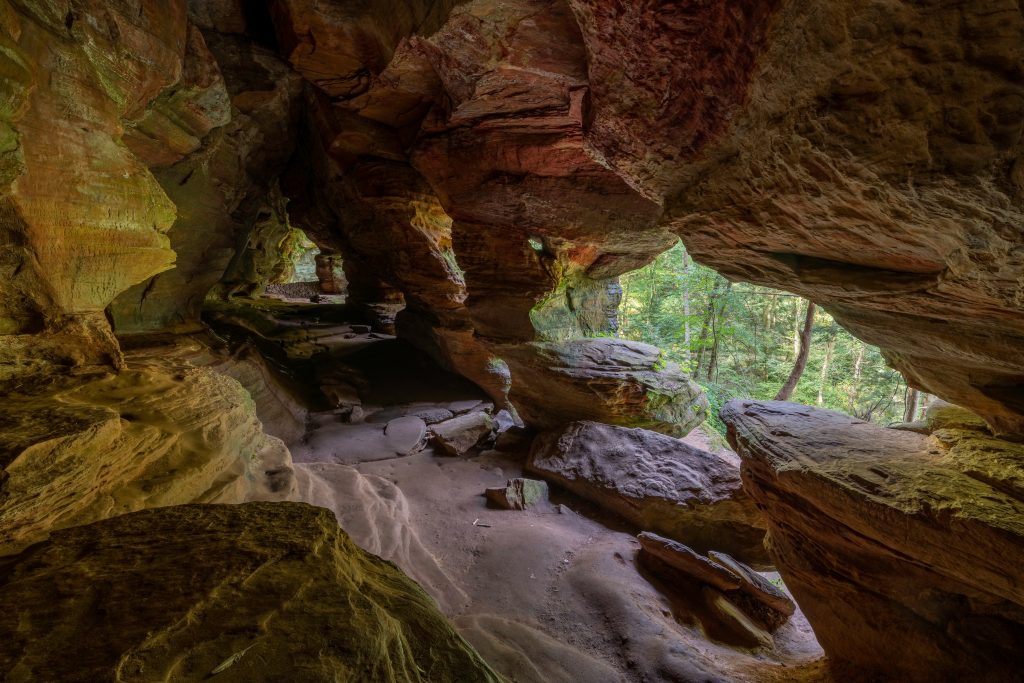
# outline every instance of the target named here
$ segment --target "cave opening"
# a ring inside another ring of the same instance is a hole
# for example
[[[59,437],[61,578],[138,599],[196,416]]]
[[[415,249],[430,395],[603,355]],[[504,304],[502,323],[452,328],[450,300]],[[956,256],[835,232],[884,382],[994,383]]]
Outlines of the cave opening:
[[[436,681],[1016,682],[1024,633],[1024,432],[1021,226],[1024,222],[1024,92],[1020,84],[1024,12],[988,3],[724,2],[624,3],[607,0],[415,0],[400,3],[297,0],[78,1],[14,0],[0,10],[0,602],[0,678],[13,680]]]
[[[703,387],[713,406],[721,406],[733,399],[771,400],[785,383],[799,356],[808,303],[803,297],[782,290],[740,282],[732,282],[715,271],[692,260],[681,242],[656,257],[651,264],[620,277],[622,294],[613,333],[623,338],[650,343],[662,349],[667,359],[677,363]],[[932,396],[922,392],[914,394],[900,373],[888,365],[879,348],[855,338],[824,310],[816,307],[808,341],[809,349],[805,366],[790,400],[831,410],[887,426],[923,419]],[[714,410],[711,425],[724,436],[725,429]]]

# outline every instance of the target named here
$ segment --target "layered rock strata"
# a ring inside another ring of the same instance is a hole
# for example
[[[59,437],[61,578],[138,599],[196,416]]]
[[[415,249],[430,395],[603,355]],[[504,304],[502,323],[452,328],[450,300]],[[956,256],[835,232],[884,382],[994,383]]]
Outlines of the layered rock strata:
[[[1019,677],[1018,644],[1024,636],[1024,599],[1019,580],[1024,554],[1024,447],[994,438],[979,418],[964,420],[964,411],[944,409],[931,413],[932,436],[888,429],[825,410],[778,402],[732,401],[721,411],[732,443],[743,459],[744,487],[766,513],[771,555],[829,657],[838,678],[845,680],[954,681],[959,680],[1013,681]]]
[[[61,384],[42,392],[11,396],[0,406],[2,486],[0,501],[0,553],[8,553],[41,539],[54,530],[87,523],[146,508],[201,502],[238,503],[248,500],[285,500],[295,489],[290,452],[281,440],[266,434],[256,416],[253,400],[237,381],[212,370],[160,359],[134,359],[124,372]]]
[[[512,374],[511,398],[525,421],[533,426],[555,428],[580,419],[653,430],[676,436],[684,436],[706,419],[709,408],[702,389],[685,375],[676,364],[664,361],[661,350],[648,344],[608,338],[558,342],[535,342],[500,347],[500,351]]]

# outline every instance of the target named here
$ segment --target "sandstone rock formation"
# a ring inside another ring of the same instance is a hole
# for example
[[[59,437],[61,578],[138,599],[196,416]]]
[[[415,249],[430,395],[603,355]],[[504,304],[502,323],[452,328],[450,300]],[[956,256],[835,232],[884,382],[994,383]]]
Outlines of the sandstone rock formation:
[[[979,420],[965,422],[962,412],[934,411],[932,436],[888,429],[832,412],[788,403],[733,401],[721,411],[733,445],[743,458],[744,485],[768,516],[770,552],[788,586],[809,619],[839,678],[850,680],[952,681],[957,680],[1013,681],[1020,676],[1018,645],[1024,634],[1024,603],[1019,580],[1024,553],[1024,491],[1021,487],[1024,447],[994,438]]]
[[[676,436],[683,436],[707,418],[708,404],[701,388],[693,382],[673,363],[665,363],[660,350],[647,344],[607,338],[561,342],[538,342],[502,346],[500,352],[514,377],[510,396],[524,419],[531,425],[552,428],[580,419],[649,429]]]
[[[711,551],[705,556],[699,555],[687,546],[649,532],[642,532],[638,537],[641,547],[639,559],[657,572],[665,573],[672,580],[678,579],[681,574],[693,581],[709,586],[721,592],[769,629],[774,630],[795,612],[795,604],[784,592],[748,566],[721,552]]]
[[[611,510],[641,528],[667,536],[703,551],[724,550],[754,564],[763,564],[768,560],[763,545],[764,523],[753,503],[742,489],[738,468],[710,453],[693,448],[676,439],[647,430],[622,428],[593,422],[576,422],[561,431],[542,434],[534,442],[526,467],[528,471]]]
[[[701,129],[705,137],[703,157],[688,170],[688,184],[668,201],[668,219],[697,259],[734,278],[785,288],[817,301],[856,336],[881,347],[887,358],[917,387],[976,410],[1002,432],[1024,432],[1019,349],[1024,341],[1019,312],[1021,259],[1016,249],[1024,222],[1024,13],[1018,3],[989,0],[964,5],[938,7],[921,1],[873,4],[837,1],[818,3],[781,2],[763,6],[774,10],[770,21],[760,11],[737,15],[737,28],[756,37],[746,44],[756,57],[755,69],[748,57],[735,63],[738,71],[714,70],[745,96],[743,105],[719,109]],[[718,81],[686,106],[691,111],[704,111],[720,103]],[[672,55],[671,43],[646,42],[636,47],[648,58]],[[613,96],[625,99],[644,86],[620,88]]]
[[[682,436],[708,416],[701,389],[651,347],[606,337],[615,331],[616,277],[645,264],[681,237],[694,257],[732,278],[784,288],[819,302],[856,336],[877,345],[911,385],[970,408],[988,424],[948,407],[933,410],[921,434],[883,430],[816,411],[757,404],[729,410],[749,489],[770,516],[775,555],[839,667],[907,680],[1012,676],[1013,642],[1020,640],[1020,449],[997,436],[1024,437],[1024,256],[1024,8],[1011,0],[631,3],[602,0],[427,0],[323,3],[315,0],[11,0],[0,4],[0,481],[0,551],[14,550],[57,529],[155,505],[282,496],[291,488],[287,451],[256,420],[301,447],[309,409],[325,409],[323,439],[351,426],[367,448],[321,449],[338,463],[416,451],[425,428],[464,418],[446,405],[385,415],[366,380],[334,363],[393,333],[484,390],[494,405],[543,430],[533,466],[643,527],[759,562],[761,523],[728,463],[636,427]],[[347,306],[322,305],[314,315],[281,302],[248,301],[279,275],[299,228],[321,248],[320,282],[347,295]],[[169,332],[197,334],[209,323],[225,336],[234,355],[164,343],[161,360],[131,352]],[[706,607],[765,645],[720,587],[705,592]],[[243,644],[220,676],[243,676],[254,655],[273,656]],[[214,653],[198,646],[178,666],[208,676]],[[411,658],[399,660],[394,677],[424,677]],[[159,644],[141,653],[165,665],[174,653]]]
[[[214,371],[156,358],[138,358],[119,374],[68,382],[39,393],[11,396],[0,405],[2,488],[0,500],[0,553],[10,552],[46,537],[52,531],[146,508],[197,502],[239,503],[248,500],[285,500],[295,488],[290,453],[280,439],[265,434],[255,414],[253,401],[238,382]]]
[[[99,680],[150,681],[160,679],[247,681],[259,680],[496,681],[500,680],[450,626],[424,592],[390,564],[362,551],[340,530],[331,512],[298,503],[252,504],[236,506],[183,506],[145,511],[60,532],[19,555],[0,559],[0,591],[4,604],[19,606],[0,615],[0,666],[11,680]],[[102,617],[97,621],[96,605],[102,605]]]

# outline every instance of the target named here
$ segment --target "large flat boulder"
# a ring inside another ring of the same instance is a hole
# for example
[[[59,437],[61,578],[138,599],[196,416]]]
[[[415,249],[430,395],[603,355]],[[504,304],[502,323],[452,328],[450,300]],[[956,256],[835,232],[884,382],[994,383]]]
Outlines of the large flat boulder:
[[[11,681],[117,680],[122,681],[186,680],[255,681],[498,681],[498,677],[456,633],[423,590],[391,564],[361,550],[340,530],[331,511],[298,503],[253,503],[244,505],[193,505],[149,510],[55,533],[50,539],[18,555],[0,560],[0,601],[14,608],[0,614],[0,667]]]
[[[837,680],[934,681],[1020,681],[1020,643],[1024,641],[1024,585],[1020,580],[1024,557],[1024,446],[993,438],[982,422],[958,419],[958,411],[930,415],[932,435],[888,429],[834,412],[781,402],[732,401],[721,411],[733,446],[743,458],[744,487],[767,513],[770,552],[786,583],[809,620],[834,669]]]
[[[535,342],[501,348],[500,354],[510,368],[513,380],[510,397],[525,422],[533,427],[554,428],[576,420],[588,420],[631,427],[639,427],[681,437],[703,422],[710,410],[703,390],[674,364],[665,361],[662,352],[656,347],[642,343],[610,338],[598,338],[558,342]]]
[[[677,439],[644,429],[632,429],[593,422],[576,422],[561,431],[542,434],[534,442],[526,467],[528,471],[618,514],[642,529],[655,532],[694,547],[699,551],[722,550],[755,564],[765,564],[768,559],[763,545],[764,523],[750,498],[742,490],[739,469],[718,456],[692,447]]]

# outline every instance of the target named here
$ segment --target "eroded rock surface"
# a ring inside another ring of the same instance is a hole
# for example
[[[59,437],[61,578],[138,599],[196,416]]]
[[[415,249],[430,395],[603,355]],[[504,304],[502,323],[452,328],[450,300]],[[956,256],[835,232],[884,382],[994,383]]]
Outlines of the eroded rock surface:
[[[675,436],[683,436],[706,419],[709,404],[701,388],[689,379],[676,364],[664,362],[660,349],[647,344],[610,338],[600,338],[562,342],[538,342],[502,347],[501,352],[512,373],[513,383],[510,395],[525,421],[532,425],[551,428],[581,419],[654,430]]]
[[[289,450],[280,439],[265,434],[250,396],[236,380],[208,369],[151,358],[134,360],[125,371],[29,395],[10,397],[0,407],[3,485],[0,501],[0,552],[9,552],[44,538],[50,531],[143,509],[196,502],[240,503],[246,500],[285,500],[295,489]]]
[[[842,680],[946,681],[963,680],[1012,681],[1019,677],[1018,646],[1024,636],[1024,600],[1019,579],[1024,553],[1024,490],[1021,486],[1024,447],[994,438],[979,420],[963,421],[963,411],[933,411],[933,436],[887,429],[833,412],[781,402],[732,401],[721,411],[734,447],[743,458],[744,486],[767,514],[771,555]]]
[[[739,469],[714,455],[691,447],[677,439],[646,430],[617,427],[593,422],[576,422],[559,432],[544,433],[535,440],[526,466],[527,470],[617,513],[642,529],[656,532],[704,551],[724,550],[753,563],[764,563],[768,558],[763,547],[764,523],[752,501],[741,488]]]
[[[494,434],[495,426],[493,418],[487,412],[472,412],[441,422],[436,423],[430,426],[432,443],[443,453],[454,456],[462,456],[467,454],[473,449],[481,445]]]
[[[223,681],[283,680],[300,681],[345,680],[386,681],[499,681],[498,677],[456,633],[421,589],[387,562],[361,551],[339,528],[330,511],[298,503],[251,504],[235,506],[182,506],[145,511],[55,533],[48,541],[0,561],[0,594],[5,605],[18,605],[0,616],[0,665],[11,680],[202,680],[215,675]]]
[[[734,72],[711,70],[747,93],[729,115],[711,117],[712,125],[730,124],[691,167],[691,181],[667,203],[667,218],[698,260],[733,278],[789,289],[818,302],[859,338],[880,346],[888,359],[917,387],[974,409],[1001,431],[1022,432],[1020,347],[1024,341],[1020,309],[1022,260],[1019,248],[1024,220],[1024,13],[1019,3],[994,0],[940,7],[926,2],[862,3],[833,0],[822,3],[776,2],[734,16],[741,30],[756,31],[760,39],[746,44],[756,52],[756,65],[745,84]],[[687,110],[704,112],[722,102],[718,86],[699,94]],[[672,55],[673,47],[653,40],[638,47],[645,57]],[[648,83],[642,80],[614,92],[622,100]],[[690,10],[681,7],[670,14],[683,20]],[[774,7],[774,16],[765,24],[763,10]],[[606,27],[620,19],[605,14]]]

